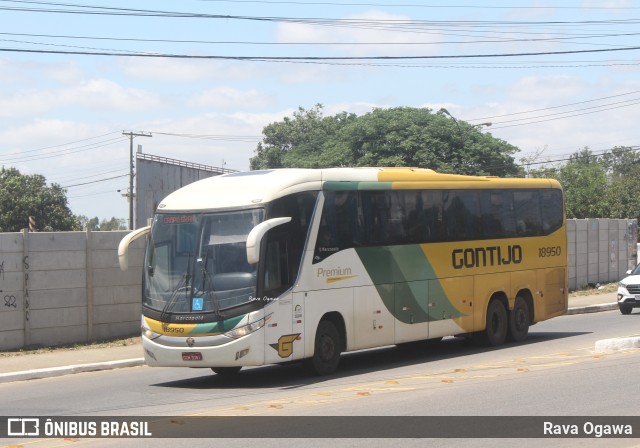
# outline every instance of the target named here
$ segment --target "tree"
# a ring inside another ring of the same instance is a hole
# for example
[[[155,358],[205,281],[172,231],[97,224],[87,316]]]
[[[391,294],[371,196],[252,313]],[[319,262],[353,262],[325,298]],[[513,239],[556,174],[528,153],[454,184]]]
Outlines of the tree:
[[[98,216],[90,219],[86,216],[80,215],[78,218],[83,230],[89,229],[93,231],[104,231],[123,230],[127,230],[127,227],[124,223],[125,220],[114,217],[108,220],[104,218],[101,222]]]
[[[91,219],[86,216],[82,215],[80,215],[76,218],[78,218],[82,230],[86,230],[88,229],[93,231],[98,230],[100,230],[100,222],[98,217],[91,218]]]
[[[430,168],[447,173],[507,176],[513,176],[522,172],[515,164],[512,155],[519,149],[465,122],[451,119],[440,113],[433,114],[430,109],[403,107],[387,109],[376,109],[361,116],[344,112],[331,117],[322,117],[322,105],[318,104],[308,111],[300,107],[292,119],[286,116],[282,122],[271,123],[263,129],[264,139],[258,146],[251,161],[251,169],[290,167],[386,166],[406,166]]]
[[[607,190],[606,201],[609,208],[608,218],[640,218],[640,176],[640,153],[637,149],[629,147],[614,147],[610,153],[602,155],[602,161],[605,165],[609,174],[609,186]]]
[[[113,216],[110,220],[104,219],[100,222],[99,230],[104,231],[123,230],[127,230],[127,226],[123,224],[125,223],[123,219],[119,219]]]
[[[533,170],[529,173],[534,177],[556,178],[562,184],[565,193],[567,216],[571,218],[635,218],[640,217],[640,198],[638,194],[640,190],[640,154],[631,148],[615,148],[609,153],[602,155],[594,155],[589,148],[584,148],[570,156],[569,160],[564,166]]]
[[[5,169],[3,166],[0,172],[0,232],[16,232],[28,227],[29,217],[34,216],[37,230],[44,231],[68,231],[80,229],[80,224],[78,220],[71,212],[67,204],[66,192],[60,186],[54,183],[47,187],[44,176],[38,175],[24,175],[14,168]]]

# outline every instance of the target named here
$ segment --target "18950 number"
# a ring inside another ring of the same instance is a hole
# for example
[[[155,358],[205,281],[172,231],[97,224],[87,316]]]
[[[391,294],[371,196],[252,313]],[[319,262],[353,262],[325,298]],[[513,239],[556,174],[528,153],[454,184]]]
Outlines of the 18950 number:
[[[543,247],[539,248],[539,257],[551,257],[560,256],[562,252],[561,248],[560,246],[556,246],[554,247]]]

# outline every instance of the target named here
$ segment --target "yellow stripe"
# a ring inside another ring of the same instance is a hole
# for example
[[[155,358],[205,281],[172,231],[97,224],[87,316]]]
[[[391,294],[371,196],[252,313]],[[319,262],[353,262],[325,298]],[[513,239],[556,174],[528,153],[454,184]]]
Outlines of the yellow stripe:
[[[357,276],[354,275],[350,276],[335,277],[327,278],[325,282],[329,284],[344,280],[356,277]]]

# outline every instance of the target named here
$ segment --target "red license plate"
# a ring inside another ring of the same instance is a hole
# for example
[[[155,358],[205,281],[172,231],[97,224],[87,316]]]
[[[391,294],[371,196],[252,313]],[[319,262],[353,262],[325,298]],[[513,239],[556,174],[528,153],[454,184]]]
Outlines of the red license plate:
[[[182,360],[185,361],[200,361],[203,359],[202,354],[201,352],[182,352]]]

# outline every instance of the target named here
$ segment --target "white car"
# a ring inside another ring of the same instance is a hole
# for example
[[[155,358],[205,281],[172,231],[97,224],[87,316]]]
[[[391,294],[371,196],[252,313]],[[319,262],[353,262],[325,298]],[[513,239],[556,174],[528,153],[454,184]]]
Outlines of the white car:
[[[618,289],[617,296],[619,308],[621,313],[626,315],[631,313],[633,308],[640,308],[640,263],[632,270],[627,271],[627,276],[618,283]]]

